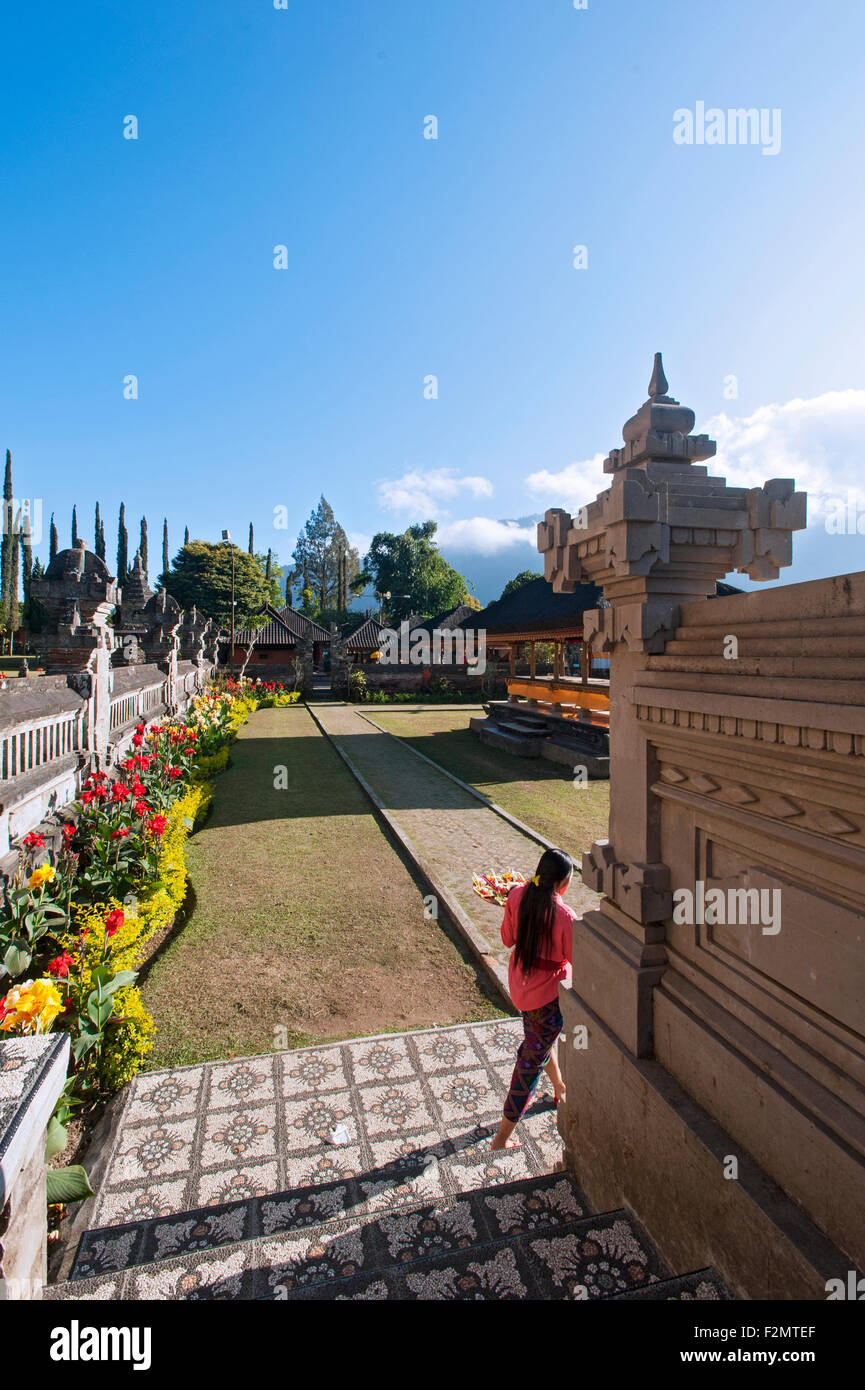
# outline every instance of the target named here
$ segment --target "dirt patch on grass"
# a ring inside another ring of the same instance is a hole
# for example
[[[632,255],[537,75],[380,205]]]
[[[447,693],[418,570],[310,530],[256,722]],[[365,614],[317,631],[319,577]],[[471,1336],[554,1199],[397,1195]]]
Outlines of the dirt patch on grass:
[[[214,804],[208,823],[189,843],[188,859],[195,900],[188,920],[152,966],[141,990],[159,1028],[150,1068],[268,1051],[279,1045],[300,1046],[319,1041],[492,1018],[504,1012],[482,976],[439,922],[425,919],[422,888],[379,827],[364,795],[303,706],[257,712],[242,731],[228,771],[216,780]]]

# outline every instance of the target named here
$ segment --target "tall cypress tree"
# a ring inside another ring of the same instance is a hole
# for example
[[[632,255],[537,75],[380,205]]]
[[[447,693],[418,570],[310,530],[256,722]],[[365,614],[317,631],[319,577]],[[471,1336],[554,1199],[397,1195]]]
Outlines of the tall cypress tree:
[[[168,533],[167,518],[165,518],[163,528],[162,558],[163,570],[162,574],[163,580],[168,576],[170,569],[169,550]]]
[[[251,556],[254,555],[253,526],[253,525],[250,521],[249,532],[249,537],[248,552]]]
[[[269,582],[272,576],[272,549],[268,549],[265,574],[266,580]]]
[[[29,506],[24,512],[20,539],[22,554],[22,578],[23,600],[22,624],[29,633],[31,617],[31,609],[30,588],[33,575],[32,544]]]
[[[7,613],[7,620],[9,635],[9,654],[13,651],[14,635],[19,627],[20,615],[18,594],[19,584],[19,538],[21,527],[21,512],[20,507],[13,524],[10,549],[11,553],[8,608]]]
[[[77,518],[76,507],[74,504],[73,507],[71,529],[71,545],[73,549],[77,546],[79,538],[77,524]]]
[[[190,534],[188,526],[186,526],[184,534],[184,547],[188,546],[190,542]]]
[[[3,493],[2,520],[2,544],[0,544],[0,627],[4,631],[8,630],[11,613],[12,548],[17,542],[13,534],[11,452],[7,448]]]
[[[55,559],[58,553],[59,545],[58,535],[53,512],[50,519],[49,542],[49,563]]]
[[[98,501],[95,506],[94,535],[94,550],[97,556],[104,561],[105,559],[105,549],[104,526],[100,513],[100,508]]]
[[[118,526],[117,565],[116,581],[121,587],[126,584],[128,577],[128,535],[125,523],[125,504],[121,502],[119,511]]]
[[[147,524],[146,517],[142,517],[140,524],[140,537],[139,552],[146,581],[148,574],[148,545]]]

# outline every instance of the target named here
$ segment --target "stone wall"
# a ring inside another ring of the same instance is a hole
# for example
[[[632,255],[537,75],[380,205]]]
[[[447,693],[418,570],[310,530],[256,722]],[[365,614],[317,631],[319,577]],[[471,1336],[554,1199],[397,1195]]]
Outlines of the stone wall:
[[[212,674],[216,657],[216,635],[210,622],[183,612],[165,593],[152,594],[137,571],[133,571],[134,600],[125,601],[103,562],[80,543],[76,549],[60,552],[31,591],[47,613],[43,629],[32,638],[45,667],[45,675],[7,681],[0,693],[0,873],[11,873],[17,859],[14,843],[72,801],[91,770],[109,767],[125,754],[137,724],[181,711]]]
[[[567,1160],[598,1209],[629,1204],[674,1268],[715,1265],[738,1293],[751,1298],[826,1298],[825,1282],[865,1263],[865,1060],[865,573],[705,601],[716,580],[736,568],[769,579],[790,559],[790,532],[804,524],[804,499],[789,479],[735,490],[694,462],[715,452],[711,441],[690,435],[694,416],[670,399],[658,360],[648,401],[624,430],[626,449],[613,451],[605,466],[614,483],[576,519],[550,511],[538,531],[550,581],[562,590],[581,578],[600,583],[612,606],[586,617],[594,649],[611,656],[611,805],[609,835],[583,858],[583,881],[604,895],[599,908],[574,924],[574,989],[561,992],[566,1034],[562,1053],[569,1098],[558,1114]]]

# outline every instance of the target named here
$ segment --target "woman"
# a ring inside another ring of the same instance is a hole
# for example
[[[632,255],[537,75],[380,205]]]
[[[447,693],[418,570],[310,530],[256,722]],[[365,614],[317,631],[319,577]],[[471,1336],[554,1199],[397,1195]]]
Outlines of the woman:
[[[508,897],[501,932],[503,944],[514,947],[509,964],[509,987],[512,1001],[522,1014],[524,1033],[499,1129],[492,1143],[493,1150],[518,1146],[510,1135],[530,1102],[542,1070],[546,1070],[554,1088],[556,1103],[565,1098],[565,1087],[553,1050],[564,1023],[558,1004],[559,981],[569,984],[572,953],[572,923],[576,915],[562,900],[570,885],[574,865],[568,854],[553,848],[543,853],[531,883],[513,889]]]

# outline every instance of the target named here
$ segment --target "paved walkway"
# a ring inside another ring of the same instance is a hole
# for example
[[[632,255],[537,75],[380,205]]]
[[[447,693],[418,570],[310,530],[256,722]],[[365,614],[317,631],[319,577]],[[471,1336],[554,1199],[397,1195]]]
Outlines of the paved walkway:
[[[502,910],[481,900],[472,890],[472,873],[515,869],[529,877],[535,870],[542,847],[395,738],[372,727],[351,704],[322,702],[314,705],[316,717],[374,791],[392,817],[417,848],[422,858],[434,867],[441,881],[489,945],[491,956],[505,964],[509,954],[500,939]],[[566,901],[580,914],[598,906],[599,895],[582,885],[576,873]]]

